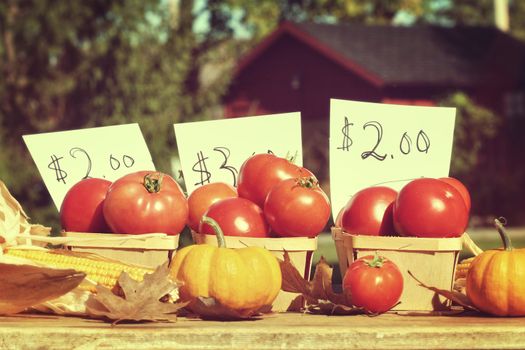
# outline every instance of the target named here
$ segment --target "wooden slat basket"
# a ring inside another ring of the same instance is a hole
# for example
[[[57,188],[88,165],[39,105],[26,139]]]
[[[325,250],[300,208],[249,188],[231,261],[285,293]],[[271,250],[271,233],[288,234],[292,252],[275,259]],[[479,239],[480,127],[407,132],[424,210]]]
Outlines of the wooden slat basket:
[[[69,249],[74,251],[87,252],[128,263],[154,268],[170,260],[178,247],[180,235],[152,234],[133,235],[127,234],[91,233],[67,232],[62,232],[63,237],[72,238],[64,245]]]
[[[354,235],[343,232],[340,228],[332,227],[332,237],[335,243],[342,277],[343,278],[348,266],[355,260],[363,256],[372,255],[376,252],[394,262],[401,270],[404,280],[404,288],[398,305],[394,307],[391,311],[442,311],[450,309],[450,301],[423,287],[412,277],[408,274],[408,270],[418,279],[427,285],[447,290],[451,290],[453,286],[455,269],[462,246],[462,238],[433,238],[397,237]]]

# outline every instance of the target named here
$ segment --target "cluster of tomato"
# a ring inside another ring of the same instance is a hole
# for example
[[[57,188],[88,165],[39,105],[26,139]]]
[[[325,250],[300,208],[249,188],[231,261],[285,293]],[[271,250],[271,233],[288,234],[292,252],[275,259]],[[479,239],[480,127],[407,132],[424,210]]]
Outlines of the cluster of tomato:
[[[63,200],[60,211],[60,216],[62,228],[67,231],[78,232],[111,233],[127,233],[131,234],[156,233],[178,234],[184,228],[188,215],[188,207],[186,198],[180,186],[172,177],[158,172],[146,171],[138,171],[124,176],[113,182],[99,178],[89,178],[80,181],[70,188]]]
[[[155,172],[141,171],[126,175],[112,183],[106,180],[95,178],[83,180],[73,186],[66,195],[61,207],[61,223],[64,230],[79,232],[107,232],[136,234],[160,232],[170,234],[179,234],[187,224],[194,231],[209,234],[214,234],[212,227],[200,221],[204,215],[213,219],[218,223],[225,235],[252,237],[314,237],[324,229],[330,216],[330,206],[328,198],[320,187],[316,178],[310,171],[287,160],[271,154],[256,154],[246,160],[241,167],[239,172],[237,188],[220,182],[206,184],[193,191],[187,198],[175,180],[168,175]]]
[[[284,237],[313,237],[319,234],[327,224],[330,214],[330,206],[328,198],[319,185],[314,175],[307,169],[296,165],[288,160],[271,154],[256,154],[246,160],[240,168],[239,173],[236,193],[232,190],[228,195],[233,198],[221,199],[209,189],[220,185],[216,184],[204,185],[193,192],[189,197],[190,208],[194,206],[194,201],[199,201],[202,209],[196,212],[194,216],[190,213],[189,225],[194,230],[208,234],[213,234],[212,228],[207,224],[202,223],[197,228],[197,223],[203,215],[214,219],[222,229],[225,235],[232,236],[271,237],[275,236]]]
[[[388,187],[380,186],[366,188],[356,193],[341,210],[336,220],[336,225],[348,233],[360,235],[404,236],[437,238],[458,237],[462,235],[467,227],[471,202],[469,192],[465,186],[459,180],[449,177],[436,179],[432,178],[421,178],[413,180],[406,185],[398,192]]]
[[[438,179],[424,178],[412,180],[398,192],[388,187],[381,186],[365,188],[354,195],[340,212],[335,224],[348,233],[359,235],[427,237],[436,238],[458,237],[463,234],[467,226],[471,203],[469,191],[460,181],[454,178],[447,177]],[[373,256],[366,256],[356,260],[348,268],[343,279],[343,290],[351,296],[353,304],[373,313],[381,313],[389,310],[396,305],[402,295],[404,282],[402,273],[394,262],[377,254]]]

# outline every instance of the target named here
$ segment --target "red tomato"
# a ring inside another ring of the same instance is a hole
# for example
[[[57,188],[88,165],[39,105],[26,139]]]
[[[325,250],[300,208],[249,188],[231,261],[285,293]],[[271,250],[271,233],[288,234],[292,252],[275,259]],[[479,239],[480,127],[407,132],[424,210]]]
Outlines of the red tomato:
[[[262,211],[258,206],[249,200],[244,198],[226,198],[212,204],[204,215],[213,219],[218,223],[225,236],[265,237],[269,237],[269,228]],[[200,233],[216,235],[214,231],[210,225],[201,222],[199,229]]]
[[[343,230],[349,233],[359,235],[395,235],[395,231],[393,223],[392,210],[393,204],[397,196],[397,192],[389,187],[381,186],[369,187],[357,192],[349,201],[344,208],[341,219],[341,223]]]
[[[393,211],[394,223],[397,232],[401,235],[405,236],[428,237],[460,237],[464,232],[468,223],[468,212],[464,201],[459,192],[451,185],[441,180],[429,178],[422,178],[411,181],[401,189],[395,202]]]
[[[187,221],[188,215],[188,205],[185,196],[178,183],[168,175],[153,171],[139,171],[124,176],[114,182],[109,188],[103,208],[104,215],[108,224],[115,233],[141,234],[146,233],[164,233],[174,235],[180,233]]]
[[[287,159],[278,157],[272,154],[257,154],[247,159],[242,165],[239,171],[237,186],[239,196],[250,200],[263,208],[264,202],[268,193],[274,185],[285,179],[307,176],[311,176],[311,172],[301,167],[294,164]]]
[[[471,199],[469,191],[465,185],[462,182],[455,178],[451,177],[441,177],[443,178],[439,178],[439,180],[446,182],[453,186],[458,190],[462,197],[464,201],[468,211],[470,212],[471,206]]]
[[[327,223],[330,216],[330,204],[327,196],[319,186],[316,178],[308,177],[283,180],[274,186],[267,195],[264,207],[264,213],[267,221],[272,229],[278,236],[287,237],[315,237],[323,230]]]
[[[384,257],[368,255],[360,258],[356,260],[350,265],[345,274],[343,280],[343,292],[348,295],[354,306],[361,307],[371,313],[382,313],[387,311],[394,307],[399,300],[403,291],[403,277],[398,267],[391,261]]]
[[[232,185],[221,182],[212,183],[206,184],[197,188],[189,195],[188,200],[189,214],[188,221],[188,225],[193,231],[198,231],[201,218],[212,204],[222,199],[237,197],[237,191]]]
[[[62,228],[66,231],[77,232],[89,232],[100,233],[111,232],[103,216],[103,204],[107,191],[111,184],[108,180],[97,178],[89,178],[78,182],[69,189],[64,198],[60,210],[60,219]]]

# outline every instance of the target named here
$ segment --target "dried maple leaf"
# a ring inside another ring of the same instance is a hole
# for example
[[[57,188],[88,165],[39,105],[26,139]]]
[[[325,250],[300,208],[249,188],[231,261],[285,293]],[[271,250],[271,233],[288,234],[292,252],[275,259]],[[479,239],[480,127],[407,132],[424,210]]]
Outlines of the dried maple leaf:
[[[176,312],[188,304],[186,303],[179,303],[161,302],[160,299],[174,291],[179,285],[171,281],[169,277],[169,273],[168,262],[157,268],[153,273],[145,275],[143,281],[139,282],[132,279],[127,273],[122,272],[118,279],[118,283],[122,291],[123,297],[113,294],[113,292],[107,288],[102,286],[97,286],[97,293],[89,298],[86,305],[87,314],[94,317],[102,317],[114,321],[113,324],[123,321],[176,321]]]
[[[349,299],[345,294],[334,292],[332,286],[332,276],[333,270],[322,256],[316,267],[312,281],[305,280],[293,265],[287,252],[285,250],[284,257],[280,264],[283,282],[282,283],[282,290],[294,293],[300,293],[305,299],[305,307],[295,304],[294,308],[288,311],[306,311],[327,314],[355,314],[365,312],[360,308],[354,307]]]
[[[14,314],[23,311],[28,308],[56,298],[61,296],[72,290],[79,285],[86,275],[71,269],[55,269],[26,265],[17,265],[0,263],[0,314]]]
[[[432,291],[442,296],[463,307],[464,309],[474,311],[479,311],[472,303],[468,297],[464,294],[460,292],[441,289],[434,287],[426,285],[414,276],[411,271],[408,271],[408,274],[417,281],[419,285]]]

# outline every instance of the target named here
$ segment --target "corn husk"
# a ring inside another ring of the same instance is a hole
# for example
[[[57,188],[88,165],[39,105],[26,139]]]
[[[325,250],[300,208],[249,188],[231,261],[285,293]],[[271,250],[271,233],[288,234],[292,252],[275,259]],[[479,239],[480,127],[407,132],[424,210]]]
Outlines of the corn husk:
[[[84,279],[84,274],[71,269],[64,269],[60,270],[28,265],[22,265],[6,264],[0,263],[0,297],[0,314],[7,315],[19,313],[31,307],[56,298],[61,296],[76,288],[80,282]]]
[[[32,242],[31,236],[49,236],[52,228],[37,224],[31,224],[29,221],[29,217],[20,204],[11,194],[5,184],[0,179],[0,246],[3,248],[10,246],[21,244],[26,244],[45,245],[46,243],[40,243]]]

